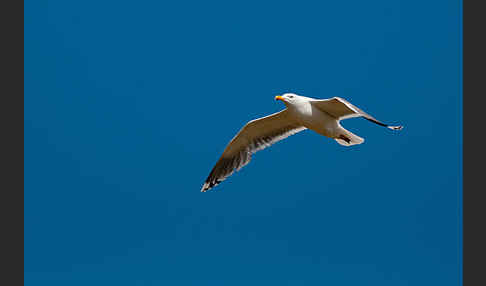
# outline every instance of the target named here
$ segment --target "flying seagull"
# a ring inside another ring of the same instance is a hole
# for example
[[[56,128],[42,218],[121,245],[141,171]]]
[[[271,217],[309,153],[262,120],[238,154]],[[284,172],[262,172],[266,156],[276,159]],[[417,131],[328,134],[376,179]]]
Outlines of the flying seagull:
[[[227,145],[223,153],[210,173],[202,187],[201,191],[206,192],[217,185],[250,162],[252,154],[290,136],[306,129],[310,129],[320,134],[333,139],[342,146],[350,146],[363,143],[364,139],[343,128],[340,124],[340,120],[356,117],[363,117],[372,122],[393,130],[401,130],[403,126],[391,126],[379,121],[344,99],[337,97],[326,99],[317,99],[301,96],[291,93],[287,93],[274,98],[283,102],[287,108],[279,112],[257,119],[248,122]]]

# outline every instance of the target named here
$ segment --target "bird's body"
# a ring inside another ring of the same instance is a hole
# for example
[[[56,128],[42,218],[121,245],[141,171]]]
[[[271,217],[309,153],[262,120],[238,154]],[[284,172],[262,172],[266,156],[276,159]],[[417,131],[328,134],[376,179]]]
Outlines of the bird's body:
[[[399,130],[403,126],[390,126],[381,122],[345,100],[337,97],[329,99],[317,99],[300,96],[290,93],[280,96],[276,96],[276,100],[282,100],[287,107],[285,110],[248,122],[230,142],[207,178],[201,190],[204,192],[214,187],[233,173],[249,163],[252,154],[267,147],[280,140],[306,129],[310,129],[321,135],[334,139],[341,145],[350,146],[363,143],[364,139],[343,128],[340,124],[340,120],[355,117],[362,117],[375,123],[393,130]]]
[[[338,121],[333,117],[314,106],[308,101],[303,101],[303,102],[288,106],[287,110],[291,116],[303,126],[320,134],[328,137],[333,138],[339,126]]]

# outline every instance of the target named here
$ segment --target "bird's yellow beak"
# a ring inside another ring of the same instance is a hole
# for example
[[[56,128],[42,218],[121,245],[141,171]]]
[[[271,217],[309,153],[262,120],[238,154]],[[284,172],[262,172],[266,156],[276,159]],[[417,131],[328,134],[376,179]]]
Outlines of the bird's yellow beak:
[[[285,102],[284,98],[281,96],[275,96],[275,100],[280,100],[284,102]]]

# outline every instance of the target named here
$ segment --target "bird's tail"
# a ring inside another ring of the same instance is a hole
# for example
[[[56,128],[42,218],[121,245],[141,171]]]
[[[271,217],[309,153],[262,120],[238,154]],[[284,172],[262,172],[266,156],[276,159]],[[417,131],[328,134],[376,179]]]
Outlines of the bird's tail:
[[[334,138],[340,145],[346,146],[350,146],[360,144],[364,142],[364,139],[341,127],[340,134],[338,137]]]

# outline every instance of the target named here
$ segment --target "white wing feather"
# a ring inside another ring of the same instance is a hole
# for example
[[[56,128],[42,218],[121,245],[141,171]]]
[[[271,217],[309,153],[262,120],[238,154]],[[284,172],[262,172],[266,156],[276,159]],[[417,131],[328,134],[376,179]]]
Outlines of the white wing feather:
[[[394,130],[399,130],[403,128],[403,126],[393,126],[383,123],[344,99],[339,97],[333,97],[333,98],[321,100],[311,100],[310,102],[319,109],[340,120],[356,117],[363,117],[368,120],[374,123],[388,128]]]

